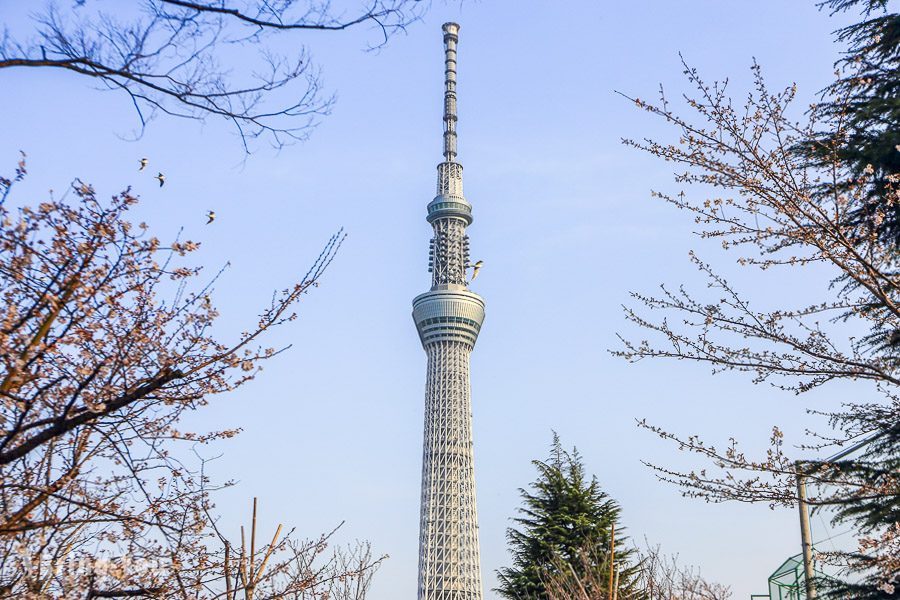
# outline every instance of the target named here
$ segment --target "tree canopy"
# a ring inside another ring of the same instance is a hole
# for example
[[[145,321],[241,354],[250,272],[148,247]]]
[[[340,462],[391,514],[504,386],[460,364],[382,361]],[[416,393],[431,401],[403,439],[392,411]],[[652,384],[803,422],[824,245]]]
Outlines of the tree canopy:
[[[630,590],[634,583],[635,568],[629,563],[634,551],[625,547],[626,539],[618,525],[621,508],[602,490],[596,477],[587,478],[581,457],[575,448],[570,452],[563,449],[559,437],[554,434],[549,458],[545,461],[537,460],[532,461],[539,474],[528,490],[520,489],[522,501],[518,516],[513,519],[517,526],[508,529],[507,537],[513,565],[498,570],[499,587],[495,589],[502,597],[520,600],[548,600],[547,582],[559,570],[567,568],[580,576],[591,570],[608,573],[610,541],[615,525],[616,561],[620,565],[619,584],[621,590]],[[608,582],[603,590],[608,593]]]

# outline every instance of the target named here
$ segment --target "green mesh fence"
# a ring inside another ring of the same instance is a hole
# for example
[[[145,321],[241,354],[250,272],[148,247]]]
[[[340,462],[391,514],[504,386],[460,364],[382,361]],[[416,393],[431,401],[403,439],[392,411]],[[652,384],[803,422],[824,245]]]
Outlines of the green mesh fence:
[[[801,600],[801,594],[805,598],[805,585],[803,571],[802,555],[796,555],[786,560],[769,578],[769,595],[772,600]]]
[[[798,554],[789,558],[771,574],[768,580],[768,594],[759,594],[751,595],[751,600],[805,600],[806,594],[802,555]],[[820,574],[817,570],[816,575]]]

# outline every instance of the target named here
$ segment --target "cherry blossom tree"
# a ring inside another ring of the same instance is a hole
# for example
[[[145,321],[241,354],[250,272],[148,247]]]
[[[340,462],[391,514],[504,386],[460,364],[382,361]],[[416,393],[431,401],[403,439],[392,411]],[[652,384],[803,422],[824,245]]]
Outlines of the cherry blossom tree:
[[[624,143],[675,165],[678,193],[653,192],[653,196],[693,216],[701,239],[717,241],[742,266],[772,277],[778,269],[804,273],[823,284],[815,298],[798,305],[760,308],[753,294],[734,283],[694,251],[689,258],[706,280],[706,293],[663,285],[659,294],[634,293],[625,314],[647,337],[622,336],[618,355],[632,361],[658,357],[708,364],[714,372],[731,371],[747,373],[755,383],[767,383],[799,395],[837,381],[852,382],[859,391],[837,411],[816,411],[828,421],[817,428],[816,450],[845,445],[869,435],[872,441],[860,455],[837,461],[797,461],[785,447],[782,431],[774,428],[769,453],[759,457],[747,456],[733,439],[725,448],[709,444],[702,436],[674,434],[652,422],[641,425],[704,459],[702,467],[687,472],[652,464],[661,478],[679,486],[686,495],[713,501],[765,502],[773,506],[797,503],[796,476],[802,475],[820,491],[809,502],[835,508],[840,521],[854,525],[860,549],[835,557],[846,569],[866,574],[865,589],[888,589],[897,583],[897,512],[900,490],[897,475],[900,464],[900,362],[892,349],[900,334],[900,274],[894,241],[879,236],[879,224],[897,200],[897,173],[880,179],[888,201],[876,207],[867,202],[873,183],[873,169],[856,170],[841,157],[847,130],[843,112],[834,110],[838,97],[824,115],[817,105],[795,109],[796,86],[771,91],[757,66],[753,66],[753,89],[739,103],[729,94],[727,81],[708,84],[687,64],[684,73],[694,92],[675,105],[661,88],[656,101],[630,98],[636,106],[672,126],[674,141],[626,139]],[[819,144],[815,164],[796,148]],[[872,212],[870,222],[853,218],[864,205]]]
[[[189,262],[201,244],[179,238],[167,244],[152,236],[146,223],[131,224],[127,214],[139,199],[127,189],[105,200],[86,182],[76,181],[64,198],[11,206],[11,191],[26,175],[24,156],[14,176],[0,181],[0,596],[46,598],[94,597],[235,598],[239,590],[250,600],[255,587],[258,597],[335,598],[339,587],[367,581],[378,562],[364,545],[322,562],[329,536],[304,543],[287,533],[256,549],[255,511],[252,544],[235,544],[217,528],[211,494],[219,487],[204,474],[203,460],[187,461],[189,447],[235,436],[236,429],[200,432],[184,431],[178,423],[186,413],[201,409],[213,398],[253,380],[263,362],[282,351],[260,345],[268,330],[296,319],[297,304],[319,281],[341,244],[343,233],[331,237],[304,277],[277,293],[246,330],[230,338],[212,334],[217,315],[210,280],[200,284],[201,268]]]

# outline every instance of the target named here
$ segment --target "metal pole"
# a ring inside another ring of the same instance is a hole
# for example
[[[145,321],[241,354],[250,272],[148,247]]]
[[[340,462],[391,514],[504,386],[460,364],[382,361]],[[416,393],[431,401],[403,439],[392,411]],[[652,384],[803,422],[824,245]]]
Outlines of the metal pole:
[[[807,501],[806,476],[804,465],[802,461],[795,461],[797,483],[798,503],[800,518],[801,540],[805,585],[807,600],[815,600],[817,593],[814,580],[813,554],[811,530],[809,518],[809,509]],[[864,447],[879,438],[888,433],[888,431],[881,431],[870,435],[853,445],[824,460],[825,464],[840,460]]]
[[[806,486],[806,477],[803,471],[803,466],[799,461],[796,463],[797,473],[797,481],[798,503],[800,518],[801,539],[805,585],[807,600],[814,600],[817,594],[814,581],[813,554],[811,531],[809,516],[809,508],[807,503]]]
[[[620,573],[620,565],[616,565],[613,589],[611,598],[614,600],[618,600],[619,577]]]

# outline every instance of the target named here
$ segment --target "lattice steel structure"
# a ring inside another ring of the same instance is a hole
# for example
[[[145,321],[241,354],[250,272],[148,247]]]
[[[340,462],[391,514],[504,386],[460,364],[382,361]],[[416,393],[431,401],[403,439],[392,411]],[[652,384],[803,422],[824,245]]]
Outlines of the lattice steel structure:
[[[428,269],[432,272],[432,290],[414,298],[412,314],[428,360],[426,390],[421,507],[418,600],[482,600],[482,595],[472,441],[472,424],[469,373],[469,358],[484,319],[484,300],[468,290],[469,249],[466,228],[472,221],[471,205],[463,197],[462,165],[456,162],[456,49],[459,26],[453,23],[443,24],[445,52],[444,161],[438,165],[437,195],[427,206],[427,220],[433,228]]]

